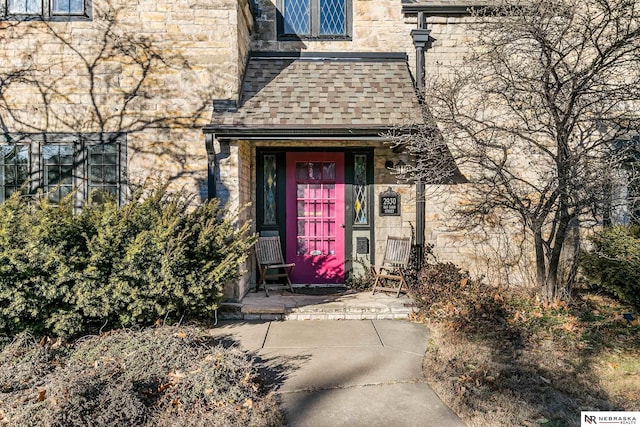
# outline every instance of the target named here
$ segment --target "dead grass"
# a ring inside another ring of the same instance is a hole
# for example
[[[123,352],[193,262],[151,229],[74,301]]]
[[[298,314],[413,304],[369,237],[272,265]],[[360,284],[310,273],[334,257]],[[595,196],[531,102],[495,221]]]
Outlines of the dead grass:
[[[44,340],[38,342],[27,334],[20,335],[0,352],[0,426],[125,426],[282,426],[282,417],[274,397],[265,390],[250,358],[236,348],[228,348],[211,340],[203,330],[193,327],[160,327],[137,331],[121,330],[82,340],[71,346],[63,346],[60,342]]]
[[[428,381],[442,399],[470,426],[486,427],[507,426],[580,426],[580,410],[640,410],[640,322],[627,322],[621,315],[631,309],[609,298],[590,294],[582,294],[571,304],[542,305],[526,293],[501,290],[465,279],[450,287],[444,286],[446,299],[431,295],[422,303],[422,314],[432,330],[431,343],[424,361],[424,371]]]

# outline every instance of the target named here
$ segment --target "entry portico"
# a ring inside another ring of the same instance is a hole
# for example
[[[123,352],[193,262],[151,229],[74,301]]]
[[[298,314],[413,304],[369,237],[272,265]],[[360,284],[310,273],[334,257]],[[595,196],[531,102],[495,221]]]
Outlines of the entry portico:
[[[242,85],[240,100],[217,100],[212,122],[206,129],[209,164],[209,196],[221,198],[230,207],[250,206],[239,214],[240,221],[251,220],[260,236],[280,236],[287,262],[296,262],[293,282],[306,284],[343,283],[348,276],[375,261],[387,235],[410,235],[415,222],[415,191],[411,185],[398,183],[391,170],[401,159],[385,142],[385,133],[395,128],[413,126],[421,121],[421,113],[405,53],[293,53],[253,52],[250,57]],[[379,195],[388,190],[402,198],[402,209],[389,215],[379,209]],[[240,299],[255,282],[255,267],[249,266],[238,287],[227,291],[229,299]]]

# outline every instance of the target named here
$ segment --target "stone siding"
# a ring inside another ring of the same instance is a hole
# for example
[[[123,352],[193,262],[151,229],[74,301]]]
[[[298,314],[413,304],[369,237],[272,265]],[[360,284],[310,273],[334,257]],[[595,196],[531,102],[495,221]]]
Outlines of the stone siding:
[[[415,52],[410,31],[416,27],[416,18],[402,15],[400,0],[353,0],[352,40],[322,41],[314,40],[278,41],[276,31],[276,0],[256,0],[258,13],[254,24],[248,0],[141,0],[137,2],[94,0],[92,20],[69,22],[22,22],[0,21],[0,75],[6,82],[0,89],[8,107],[0,106],[0,120],[9,132],[127,132],[128,178],[131,185],[149,185],[167,179],[186,194],[204,198],[207,192],[207,154],[201,128],[211,121],[211,104],[213,99],[238,100],[249,50],[303,52],[407,52],[410,67],[415,77]],[[524,281],[530,271],[513,248],[531,244],[516,230],[505,235],[494,230],[483,236],[453,231],[450,211],[464,201],[464,184],[427,192],[426,243],[433,243],[439,259],[460,264],[474,273],[501,280]],[[375,177],[372,212],[375,216],[375,241],[370,243],[376,260],[381,260],[387,235],[410,235],[415,227],[415,187],[397,181],[384,165],[389,160],[396,163],[398,156],[381,142],[353,141],[312,141],[315,146],[350,147],[374,147]],[[309,142],[267,142],[235,141],[228,145],[216,142],[217,192],[231,210],[251,206],[239,212],[240,222],[255,218],[255,146],[308,146]],[[470,17],[428,17],[428,24],[433,42],[426,54],[426,73],[431,78],[446,76],[463,64],[471,40],[466,30]],[[402,217],[379,217],[378,195],[389,187],[402,196]],[[242,297],[252,281],[253,259],[247,263],[239,285],[226,293],[236,299]]]
[[[415,243],[414,233],[416,224],[416,193],[414,185],[398,182],[397,178],[385,166],[387,160],[395,163],[399,160],[398,155],[392,152],[389,146],[381,146],[374,151],[374,198],[372,206],[375,224],[375,241],[372,246],[375,250],[375,262],[380,264],[384,255],[386,239],[388,236],[405,237],[412,237]],[[401,199],[401,216],[380,216],[379,195],[388,189],[397,192]]]
[[[413,69],[415,62],[415,54],[410,33],[415,26],[415,20],[405,20],[402,10],[401,0],[353,0],[353,35],[351,40],[337,40],[333,41],[319,40],[278,41],[276,22],[277,13],[276,8],[276,0],[255,0],[258,5],[259,13],[257,18],[256,29],[252,44],[252,49],[266,51],[331,52],[407,52],[411,57],[410,64]]]
[[[207,161],[202,127],[210,121],[212,99],[237,98],[248,51],[252,19],[247,0],[218,0],[211,2],[199,0],[142,0],[138,2],[94,0],[92,20],[70,22],[0,21],[0,76],[16,76],[1,87],[8,108],[0,107],[0,119],[9,132],[40,133],[124,132],[128,134],[128,180],[131,185],[151,185],[157,181],[171,181],[172,187],[200,197],[206,196]]]

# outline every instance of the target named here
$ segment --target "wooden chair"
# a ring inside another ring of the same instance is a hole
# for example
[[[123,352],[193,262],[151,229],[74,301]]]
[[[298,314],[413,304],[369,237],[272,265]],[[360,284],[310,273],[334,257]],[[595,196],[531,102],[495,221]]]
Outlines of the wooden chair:
[[[266,280],[277,279],[284,278],[286,282],[281,285],[289,288],[290,292],[294,292],[291,286],[291,273],[295,267],[295,263],[285,263],[282,251],[279,237],[259,237],[255,246],[255,250],[259,271],[259,277],[256,292],[260,284],[263,286],[267,297],[269,296]]]
[[[408,285],[405,278],[404,271],[408,267],[411,251],[411,238],[392,237],[387,237],[384,257],[381,265],[371,265],[371,271],[375,278],[373,289],[373,295],[378,291],[396,292],[396,297],[399,297],[401,291],[409,292]],[[398,285],[392,286],[393,281]]]

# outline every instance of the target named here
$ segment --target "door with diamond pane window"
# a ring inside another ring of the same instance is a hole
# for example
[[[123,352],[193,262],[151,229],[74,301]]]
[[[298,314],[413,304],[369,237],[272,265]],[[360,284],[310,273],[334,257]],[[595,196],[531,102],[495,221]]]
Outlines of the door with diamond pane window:
[[[286,254],[287,262],[296,262],[292,279],[293,283],[316,284],[344,284],[345,251],[344,246],[344,220],[345,216],[344,197],[344,153],[300,153],[287,153],[286,162]]]

